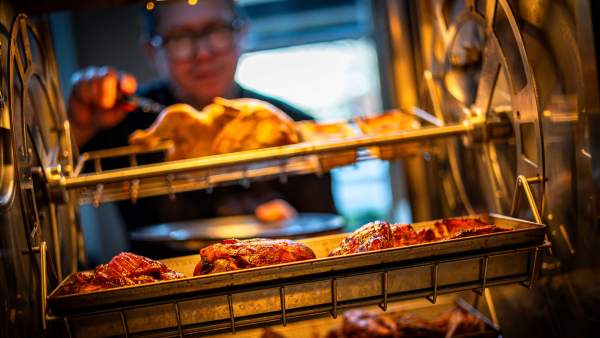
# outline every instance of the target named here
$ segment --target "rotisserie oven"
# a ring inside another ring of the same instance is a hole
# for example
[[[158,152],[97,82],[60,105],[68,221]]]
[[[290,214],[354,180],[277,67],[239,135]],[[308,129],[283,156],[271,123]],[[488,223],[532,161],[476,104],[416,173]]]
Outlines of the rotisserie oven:
[[[324,2],[283,0],[239,1],[250,14],[269,8],[310,8],[308,22],[332,22],[335,17],[319,10],[335,8],[370,19],[360,36],[373,40],[383,101],[382,116],[361,116],[338,122],[307,121],[295,122],[277,108],[252,102],[219,98],[202,112],[185,106],[167,107],[152,128],[131,135],[131,145],[79,153],[65,107],[58,74],[70,57],[64,50],[65,26],[57,23],[66,10],[76,17],[81,10],[100,9],[111,11],[140,4],[149,11],[170,1],[86,1],[1,1],[0,87],[0,217],[1,335],[8,337],[146,337],[201,336],[233,333],[261,336],[260,328],[272,327],[263,336],[312,337],[499,336],[557,337],[594,336],[599,302],[597,257],[598,233],[598,136],[595,129],[600,111],[598,67],[598,4],[594,1],[446,0],[442,1],[354,0]],[[266,179],[284,182],[300,174],[318,175],[366,161],[389,161],[392,197],[397,205],[403,191],[409,202],[412,220],[407,224],[375,219],[355,231],[295,239],[226,239],[195,254],[156,260],[125,251],[93,269],[86,258],[80,215],[80,207],[117,201],[133,203],[143,199],[234,185],[247,186]],[[425,302],[459,306],[443,312]],[[141,158],[155,154],[162,159],[148,164]],[[115,167],[105,165],[116,159],[125,164]],[[407,313],[418,307],[423,316]]]

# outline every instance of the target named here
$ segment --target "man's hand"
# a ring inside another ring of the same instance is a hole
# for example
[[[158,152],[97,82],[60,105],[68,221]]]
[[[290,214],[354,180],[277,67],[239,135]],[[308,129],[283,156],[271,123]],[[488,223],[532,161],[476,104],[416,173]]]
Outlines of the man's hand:
[[[119,72],[108,67],[91,67],[77,72],[72,77],[72,90],[68,102],[67,112],[73,128],[73,134],[78,146],[82,146],[100,130],[114,127],[124,119],[127,114],[136,108],[129,105],[118,104],[121,96],[133,94],[137,88],[137,80],[130,74]]]
[[[290,219],[296,217],[297,213],[296,209],[292,206],[286,201],[281,199],[275,199],[268,202],[259,205],[255,210],[255,215],[259,221],[265,223],[281,221]]]

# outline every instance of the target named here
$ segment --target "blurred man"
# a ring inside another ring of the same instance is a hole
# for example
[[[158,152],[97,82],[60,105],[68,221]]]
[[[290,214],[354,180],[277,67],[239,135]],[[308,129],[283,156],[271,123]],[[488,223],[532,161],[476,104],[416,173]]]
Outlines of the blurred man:
[[[162,104],[187,103],[199,110],[212,101],[214,97],[236,98],[247,97],[266,101],[281,109],[295,120],[311,119],[308,115],[283,102],[248,90],[235,83],[234,77],[240,51],[240,43],[246,31],[245,23],[232,0],[202,0],[192,7],[185,2],[160,3],[146,17],[144,49],[151,64],[160,76],[160,81],[143,88],[138,93]],[[330,186],[330,177],[326,175],[319,178],[315,176],[291,177],[287,183],[269,182],[253,183],[249,189],[235,186],[216,189],[210,194],[204,191],[178,194],[175,202],[165,197],[145,198],[134,204],[128,201],[119,203],[120,212],[129,228],[164,222],[240,214],[251,214],[257,207],[275,199],[285,200],[300,212],[335,212]],[[137,129],[145,129],[151,125],[157,116],[135,110],[122,103],[122,97],[137,92],[137,80],[130,74],[105,68],[92,68],[76,73],[73,77],[73,87],[68,104],[68,111],[73,127],[74,136],[82,151],[86,151],[123,146],[127,145],[128,136]],[[286,206],[275,202],[275,208]]]

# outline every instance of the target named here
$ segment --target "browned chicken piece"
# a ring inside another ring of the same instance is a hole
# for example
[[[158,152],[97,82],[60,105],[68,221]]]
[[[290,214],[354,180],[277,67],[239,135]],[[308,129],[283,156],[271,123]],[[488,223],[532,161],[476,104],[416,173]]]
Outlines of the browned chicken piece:
[[[73,278],[62,287],[62,294],[82,293],[117,287],[132,285],[149,283],[164,280],[169,280],[183,278],[183,274],[173,271],[161,262],[127,252],[124,252],[112,258],[108,264],[99,265],[94,271],[82,272],[75,274]]]
[[[234,239],[227,239],[219,243],[208,246],[200,250],[200,255],[201,259],[194,271],[194,276],[222,272],[231,271],[248,268],[300,261],[315,258],[315,254],[310,248],[303,244],[289,240],[261,239],[240,240]]]
[[[334,256],[383,249],[392,247],[393,243],[391,239],[391,229],[388,222],[375,221],[364,225],[345,238],[337,248],[330,252],[329,256]]]
[[[348,338],[393,338],[397,337],[397,326],[394,320],[390,317],[386,315],[380,315],[361,310],[351,310],[345,312],[343,316],[342,333],[343,337]]]
[[[298,143],[299,139],[293,120],[283,112],[269,103],[254,99],[238,99],[236,100],[228,100],[229,108],[238,110],[237,116],[226,124],[216,137],[212,146],[214,152],[218,154],[263,148]]]
[[[216,103],[209,105],[200,112],[188,104],[176,104],[166,107],[151,126],[145,130],[138,130],[129,136],[129,143],[140,145],[151,148],[163,140],[172,140],[174,145],[167,155],[167,160],[175,160],[210,155],[214,153],[212,147],[214,139],[224,126],[237,115],[238,111],[219,104],[220,100],[215,98]]]
[[[167,155],[167,160],[174,160],[204,156],[295,143],[299,141],[293,121],[285,113],[266,102],[253,99],[231,99],[215,98],[214,103],[207,106],[200,112],[188,104],[174,104],[164,109],[153,124],[148,129],[135,131],[129,138],[130,143],[152,148],[162,140],[172,140],[174,145]]]

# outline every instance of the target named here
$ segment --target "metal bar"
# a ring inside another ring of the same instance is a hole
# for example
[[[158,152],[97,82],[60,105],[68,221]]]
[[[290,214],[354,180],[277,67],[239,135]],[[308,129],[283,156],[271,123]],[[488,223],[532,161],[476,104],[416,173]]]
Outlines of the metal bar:
[[[488,308],[492,322],[498,327],[499,327],[499,322],[495,307],[491,293],[490,289],[485,289],[484,291],[484,295]]]
[[[480,296],[482,296],[485,289],[486,289],[487,273],[488,264],[489,256],[485,256],[481,258],[480,273],[480,277],[482,281],[480,290],[476,289],[472,290]]]
[[[63,319],[65,326],[65,328],[67,332],[67,337],[72,338],[73,336],[71,331],[70,322],[69,324],[69,319],[70,318],[67,317],[63,318]]]
[[[437,300],[438,288],[438,277],[439,263],[435,263],[432,268],[432,286],[433,290],[431,296],[427,296],[426,299],[430,301],[431,303],[435,304]]]
[[[530,289],[533,288],[536,273],[538,257],[539,252],[539,248],[536,247],[533,251],[532,254],[532,266],[531,275],[528,286],[526,286]]]
[[[533,193],[531,189],[530,183],[537,183],[542,181],[542,178],[538,177],[531,178],[527,178],[523,175],[519,175],[517,178],[517,182],[516,185],[511,208],[511,216],[516,217],[518,213],[520,201],[520,197],[521,187],[523,192],[524,192],[536,222],[541,224],[542,220]]]
[[[285,286],[281,286],[280,289],[280,299],[281,311],[281,315],[282,325],[285,327],[287,324],[286,308],[285,297]]]
[[[337,310],[338,312],[337,305],[337,280],[338,279],[334,278],[331,281],[331,290],[332,304],[331,315],[334,319],[337,318]]]
[[[53,203],[49,203],[49,210],[51,223],[52,237],[53,244],[55,256],[55,261],[59,280],[62,280],[63,276],[62,271],[62,262],[61,247],[61,243],[59,238],[59,234],[57,214],[56,205]]]
[[[47,245],[44,240],[40,245],[40,270],[41,268],[40,275],[41,281],[40,283],[41,301],[42,323],[44,332],[47,328],[46,316],[47,310]]]
[[[169,148],[173,147],[173,141],[166,141],[158,144],[151,149],[146,148],[142,146],[136,145],[127,146],[108,149],[92,151],[81,154],[78,162],[81,163],[88,160],[101,159],[119,157],[127,156],[133,154],[143,154],[159,152],[168,150]]]
[[[120,316],[123,332],[125,338],[128,338],[129,336],[128,327],[124,310],[121,310],[120,312]]]
[[[180,338],[183,338],[183,328],[182,328],[180,312],[179,304],[178,302],[174,302],[174,305],[177,323],[178,333]]]
[[[379,304],[379,306],[383,311],[387,311],[388,303],[388,272],[387,270],[383,272],[382,277],[382,284],[383,302]]]
[[[473,130],[473,125],[468,123],[435,127],[431,127],[385,134],[360,136],[336,140],[326,140],[276,147],[189,159],[168,162],[157,164],[150,164],[140,167],[105,171],[101,173],[87,174],[76,177],[67,177],[56,182],[68,189],[72,189],[104,183],[125,181],[137,178],[143,178],[168,174],[224,167],[262,161],[286,159],[290,157],[336,151],[349,150],[369,146],[418,141],[422,139],[429,139],[463,134]]]
[[[230,319],[230,325],[231,331],[234,335],[236,332],[235,319],[234,312],[232,296],[232,294],[228,294],[227,296],[228,302],[228,308]]]
[[[138,195],[139,198],[173,193],[173,199],[175,193],[193,190],[204,189],[209,190],[209,187],[222,184],[235,182],[242,179],[240,170],[224,172],[222,169],[221,172],[213,173],[208,177],[194,173],[180,175],[170,174],[166,175],[167,184],[165,185],[165,177],[157,177],[144,179],[140,187]],[[318,161],[312,161],[309,159],[297,158],[292,161],[290,161],[286,167],[289,174],[297,175],[311,173],[315,173]],[[129,192],[119,183],[112,183],[105,186],[102,198],[102,202],[108,202],[118,200],[126,200],[130,198]],[[273,177],[280,175],[280,170],[278,166],[270,166],[266,167],[249,169],[246,176],[251,179]],[[94,203],[93,189],[86,190],[80,191],[79,204]],[[169,186],[169,177],[172,177],[170,188]]]

